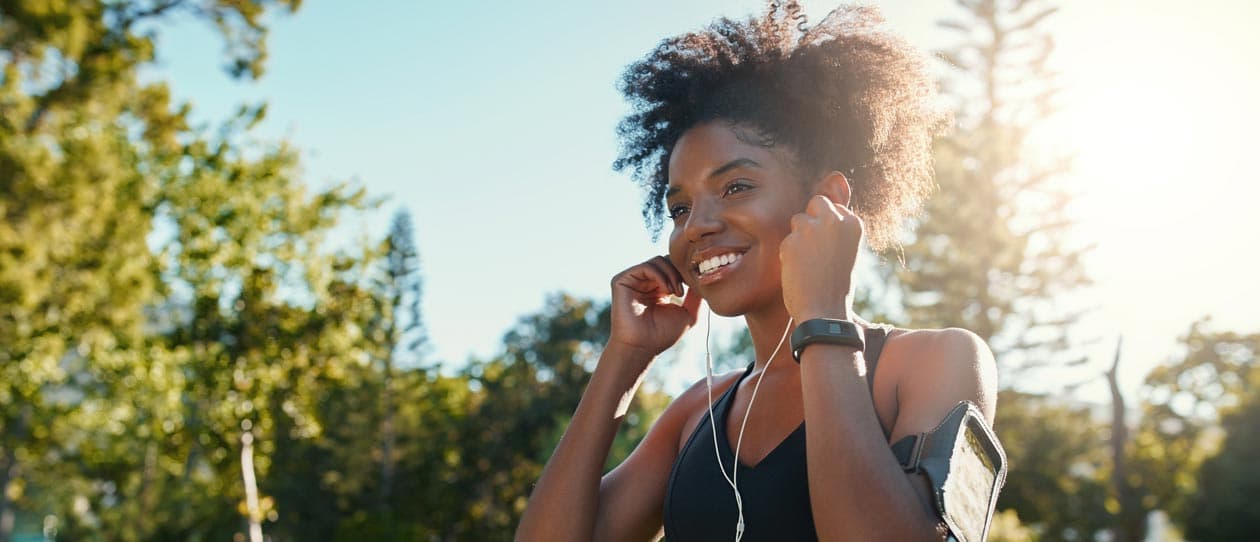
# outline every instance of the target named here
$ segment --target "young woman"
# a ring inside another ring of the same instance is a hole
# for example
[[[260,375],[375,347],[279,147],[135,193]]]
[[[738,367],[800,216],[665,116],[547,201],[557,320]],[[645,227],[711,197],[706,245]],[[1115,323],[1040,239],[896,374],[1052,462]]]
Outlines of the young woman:
[[[900,226],[917,211],[932,185],[930,143],[944,119],[932,107],[932,86],[917,55],[904,42],[878,29],[879,15],[871,9],[842,7],[808,29],[794,1],[743,22],[721,19],[703,31],[669,39],[626,71],[622,87],[634,110],[618,127],[625,146],[615,168],[630,169],[648,190],[645,214],[654,228],[671,220],[669,252],[624,270],[612,279],[612,334],[573,418],[531,496],[516,537],[521,540],[652,540],[663,534],[670,540],[930,540],[947,535],[927,477],[904,470],[889,446],[905,437],[931,431],[961,401],[971,401],[988,421],[994,415],[996,378],[992,354],[979,338],[964,329],[906,330],[867,323],[852,311],[853,267],[863,238],[877,251],[893,244]],[[622,415],[654,358],[673,345],[700,319],[702,298],[714,314],[744,316],[757,354],[747,369],[698,382],[673,401],[633,453],[608,475],[600,475]],[[795,360],[788,334],[803,336],[819,322],[856,326],[860,340],[820,340],[801,346]]]

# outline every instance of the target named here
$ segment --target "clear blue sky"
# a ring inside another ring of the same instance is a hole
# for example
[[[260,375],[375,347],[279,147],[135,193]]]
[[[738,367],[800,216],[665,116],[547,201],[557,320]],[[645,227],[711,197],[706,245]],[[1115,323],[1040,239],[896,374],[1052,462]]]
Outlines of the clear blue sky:
[[[354,177],[388,204],[358,227],[379,235],[395,208],[407,208],[414,216],[426,285],[423,309],[437,357],[454,365],[495,353],[501,336],[519,316],[539,309],[549,291],[604,298],[614,272],[665,250],[650,241],[639,214],[640,194],[632,182],[610,170],[617,148],[613,128],[626,109],[614,85],[621,70],[667,36],[698,28],[719,15],[741,16],[761,9],[761,2],[575,2],[566,7],[519,2],[336,2],[307,1],[297,14],[273,17],[267,73],[259,83],[236,82],[223,75],[221,46],[207,26],[183,23],[164,29],[159,45],[160,65],[151,75],[169,80],[177,98],[191,100],[200,119],[223,119],[238,103],[270,102],[269,115],[258,135],[265,140],[288,139],[302,151],[305,179],[315,187]],[[1089,263],[1100,283],[1089,299],[1101,308],[1083,332],[1111,342],[1116,333],[1125,332],[1132,361],[1124,373],[1127,388],[1132,390],[1148,368],[1171,353],[1174,340],[1198,315],[1213,314],[1221,329],[1260,330],[1260,292],[1254,278],[1260,241],[1258,173],[1250,165],[1260,83],[1255,61],[1260,42],[1243,24],[1257,19],[1251,2],[1206,1],[1189,13],[1183,3],[1163,1],[1068,2],[1056,19],[1068,108],[1057,129],[1064,144],[1080,149],[1078,174],[1070,181],[1080,192],[1081,237],[1100,243]],[[891,27],[922,48],[946,44],[934,21],[951,14],[953,2],[880,2]],[[676,366],[657,377],[671,389],[703,372],[692,345]],[[816,21],[832,5],[810,1],[807,10]]]

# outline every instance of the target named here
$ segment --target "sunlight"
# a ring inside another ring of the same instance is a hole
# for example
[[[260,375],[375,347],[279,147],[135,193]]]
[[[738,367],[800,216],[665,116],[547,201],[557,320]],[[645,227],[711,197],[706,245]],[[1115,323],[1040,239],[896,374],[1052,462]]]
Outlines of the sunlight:
[[[1148,366],[1159,363],[1193,320],[1210,313],[1219,325],[1254,329],[1254,304],[1260,302],[1260,288],[1250,276],[1260,261],[1253,248],[1260,244],[1260,219],[1253,209],[1260,198],[1260,176],[1243,161],[1251,161],[1254,125],[1260,116],[1253,94],[1260,91],[1260,71],[1247,59],[1246,48],[1220,37],[1219,29],[1138,11],[1111,12],[1110,22],[1084,16],[1067,24],[1060,35],[1061,111],[1041,135],[1046,146],[1061,148],[1075,155],[1075,168],[1067,181],[1080,196],[1073,204],[1081,244],[1097,244],[1087,258],[1096,286],[1088,301],[1099,308],[1082,331],[1096,338],[1126,334],[1126,359],[1135,364],[1124,387],[1133,390]],[[1107,359],[1111,339],[1101,341],[1094,358]]]

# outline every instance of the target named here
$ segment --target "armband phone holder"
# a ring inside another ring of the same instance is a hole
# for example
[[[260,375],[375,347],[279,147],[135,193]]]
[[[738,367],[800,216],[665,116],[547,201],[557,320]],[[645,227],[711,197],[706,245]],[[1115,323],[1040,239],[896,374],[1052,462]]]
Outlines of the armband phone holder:
[[[1004,484],[1007,471],[1007,462],[1003,449],[976,405],[968,401],[962,401],[951,410],[940,424],[930,432],[908,437],[893,445],[893,451],[906,472],[924,473],[932,488],[933,506],[949,529],[952,540],[963,542],[980,542],[986,539],[1000,490]]]

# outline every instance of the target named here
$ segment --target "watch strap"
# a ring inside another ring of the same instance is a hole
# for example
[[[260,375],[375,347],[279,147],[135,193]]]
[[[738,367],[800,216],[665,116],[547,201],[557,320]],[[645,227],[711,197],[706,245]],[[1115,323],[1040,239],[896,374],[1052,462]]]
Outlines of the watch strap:
[[[862,331],[853,322],[845,320],[822,318],[818,318],[805,321],[798,325],[791,335],[791,345],[793,358],[799,363],[801,351],[808,345],[816,343],[833,344],[853,347],[859,350],[864,350],[865,344]]]

